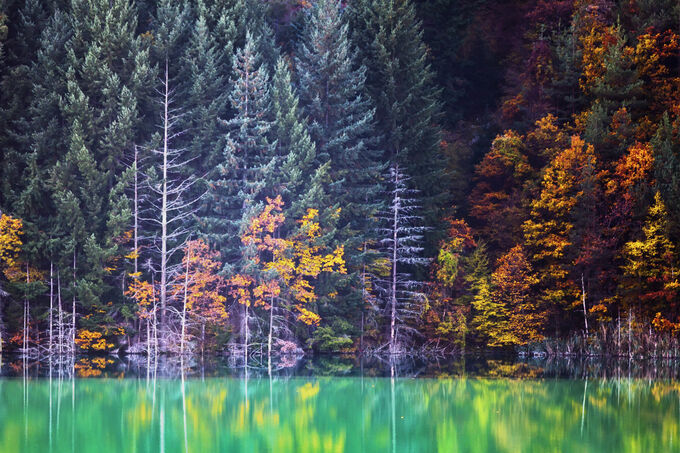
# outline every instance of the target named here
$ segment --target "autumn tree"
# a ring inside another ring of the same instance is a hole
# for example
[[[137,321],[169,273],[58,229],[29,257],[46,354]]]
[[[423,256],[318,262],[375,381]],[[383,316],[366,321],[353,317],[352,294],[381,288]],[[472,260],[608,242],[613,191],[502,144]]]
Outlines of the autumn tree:
[[[495,250],[503,251],[507,250],[520,240],[521,233],[519,227],[526,218],[527,214],[524,204],[524,185],[533,174],[533,169],[526,154],[523,138],[513,131],[506,131],[503,135],[499,135],[493,142],[491,149],[477,166],[475,170],[475,185],[470,195],[470,216],[479,235]]]
[[[576,224],[578,211],[583,206],[584,198],[588,188],[596,184],[596,159],[592,145],[588,145],[579,136],[574,136],[569,147],[556,156],[546,169],[542,178],[540,196],[532,201],[530,217],[523,225],[524,234],[531,261],[540,276],[539,282],[541,302],[554,314],[564,309],[569,310],[580,307],[582,301],[578,296],[584,294],[580,271],[586,272],[586,269],[575,267],[575,262],[580,251],[575,243],[583,238],[584,231],[577,229]]]
[[[0,269],[5,277],[7,276],[7,270],[14,268],[16,266],[18,255],[21,250],[22,242],[21,238],[22,232],[22,220],[0,212]],[[0,285],[0,355],[2,352],[2,343],[3,345],[2,335],[5,329],[3,319],[4,306],[3,299],[8,295]]]
[[[146,324],[146,349],[147,357],[149,360],[153,354],[154,358],[158,353],[158,325],[157,321],[158,305],[158,297],[155,284],[141,279],[141,272],[130,274],[131,279],[124,294],[136,302],[136,315],[140,322]]]
[[[206,242],[200,239],[189,241],[184,247],[184,256],[182,260],[183,272],[176,274],[171,287],[171,297],[177,301],[181,300],[181,313],[180,354],[185,354],[187,338],[199,338],[201,351],[205,349],[206,337],[206,327],[214,332],[222,326],[228,317],[225,305],[226,299],[224,295],[226,284],[224,277],[219,274],[221,267],[219,259],[219,252],[211,250]],[[195,330],[190,335],[189,330]]]
[[[677,260],[675,254],[675,246],[669,234],[668,214],[664,201],[657,191],[642,229],[642,235],[637,239],[627,242],[624,246],[622,252],[625,262],[622,268],[623,272],[622,284],[620,290],[626,307],[630,309],[636,309],[640,316],[651,318],[656,312],[661,312],[676,320],[679,314],[678,297],[680,286],[677,275]]]
[[[543,339],[542,331],[545,326],[546,318],[545,312],[532,294],[532,286],[539,280],[534,276],[532,267],[522,246],[515,246],[499,259],[495,271],[491,274],[489,303],[486,308],[493,310],[493,314],[484,313],[483,317],[487,319],[493,319],[493,323],[486,325],[481,335],[488,335],[490,346],[522,345]]]
[[[437,258],[433,266],[432,279],[428,294],[428,307],[423,317],[426,336],[438,345],[443,341],[465,348],[467,341],[467,334],[470,329],[469,320],[473,298],[482,288],[482,281],[487,281],[489,272],[487,253],[485,244],[475,239],[473,231],[463,219],[449,219],[448,237],[441,242]]]
[[[275,309],[286,311],[293,309],[299,321],[307,325],[319,325],[322,318],[308,307],[316,302],[315,282],[322,273],[345,273],[344,248],[340,246],[329,252],[321,241],[323,232],[318,222],[318,211],[310,208],[307,213],[299,222],[299,229],[287,239],[277,237],[278,230],[285,220],[281,196],[274,199],[267,199],[267,204],[259,215],[252,219],[242,237],[244,254],[248,259],[249,264],[244,269],[244,273],[232,277],[230,293],[244,308],[244,331],[246,355],[248,346],[247,339],[249,334],[248,317],[248,307],[262,307],[269,312],[268,355],[270,360],[273,335],[277,333]],[[276,302],[280,300],[285,305],[277,307]]]

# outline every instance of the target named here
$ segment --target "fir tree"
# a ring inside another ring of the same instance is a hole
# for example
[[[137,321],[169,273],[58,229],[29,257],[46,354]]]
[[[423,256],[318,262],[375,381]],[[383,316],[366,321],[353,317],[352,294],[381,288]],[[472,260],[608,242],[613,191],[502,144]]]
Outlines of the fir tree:
[[[136,9],[127,0],[101,1],[72,0],[67,20],[72,32],[66,43],[66,71],[57,73],[57,79],[66,79],[66,86],[59,104],[61,125],[55,129],[56,143],[68,143],[68,151],[50,171],[50,187],[60,220],[53,236],[64,238],[59,264],[61,269],[70,269],[74,311],[76,299],[93,315],[88,322],[101,328],[111,323],[109,300],[120,301],[120,291],[117,299],[111,287],[121,275],[115,263],[120,252],[117,241],[129,227],[130,210],[123,190],[128,181],[123,159],[140,137],[140,113],[144,108],[153,75],[149,62],[149,54],[142,40],[136,33]],[[82,225],[81,231],[75,235],[66,227],[73,222]]]
[[[273,119],[273,126],[271,130],[272,140],[276,140],[276,151],[282,162],[281,180],[277,182],[284,197],[284,214],[289,223],[288,228],[292,228],[291,220],[300,218],[311,208],[326,212],[330,203],[325,193],[324,182],[329,163],[319,167],[316,158],[316,147],[309,134],[307,120],[303,117],[297,94],[292,84],[291,75],[287,61],[283,58],[279,58],[272,82],[271,97],[271,107]]]

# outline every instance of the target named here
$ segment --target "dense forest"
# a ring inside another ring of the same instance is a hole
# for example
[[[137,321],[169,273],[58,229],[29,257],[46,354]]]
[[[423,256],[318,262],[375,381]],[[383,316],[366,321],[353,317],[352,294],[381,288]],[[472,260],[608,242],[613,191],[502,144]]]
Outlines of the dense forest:
[[[0,0],[0,347],[33,356],[91,352],[168,353],[224,352],[244,357],[309,351],[391,353],[460,351],[472,347],[539,347],[554,352],[562,340],[567,351],[613,352],[645,345],[677,347],[680,319],[680,4],[669,0]]]

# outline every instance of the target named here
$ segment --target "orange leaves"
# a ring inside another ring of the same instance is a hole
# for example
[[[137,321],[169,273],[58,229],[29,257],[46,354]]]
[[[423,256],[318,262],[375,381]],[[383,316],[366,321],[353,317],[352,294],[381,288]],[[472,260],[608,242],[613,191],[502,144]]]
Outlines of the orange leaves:
[[[677,56],[680,51],[680,37],[671,30],[667,30],[662,33],[653,33],[651,30],[637,37],[637,45],[635,46],[633,58],[641,78],[645,81],[647,89],[653,101],[650,107],[657,115],[665,111],[670,111],[676,115],[680,114],[680,77],[673,75],[672,69],[677,63]]]
[[[605,57],[609,49],[619,41],[619,31],[613,26],[604,26],[597,24],[590,28],[585,36],[580,38],[583,51],[582,64],[582,72],[583,76],[580,81],[580,86],[584,92],[589,92],[604,76],[606,72]],[[632,49],[628,48],[626,52],[629,56],[632,56]]]
[[[614,173],[614,178],[607,182],[607,191],[608,195],[617,194],[627,199],[632,197],[631,190],[637,185],[644,182],[652,173],[654,161],[653,151],[650,144],[637,142],[628,149],[628,153],[620,158],[616,165]]]
[[[252,277],[240,274],[237,274],[230,279],[228,283],[229,287],[229,295],[239,303],[248,307],[252,306],[253,297],[251,291],[254,284],[254,280]]]
[[[132,280],[128,286],[128,288],[125,292],[126,296],[131,298],[136,301],[139,307],[138,315],[143,319],[148,318],[155,307],[157,301],[154,287],[149,283],[140,279],[140,273],[135,274],[131,274]]]
[[[185,245],[182,266],[183,272],[177,274],[171,285],[171,296],[178,300],[184,300],[189,315],[206,321],[219,323],[228,317],[225,306],[226,298],[222,293],[226,286],[224,278],[218,273],[221,267],[221,263],[218,259],[219,253],[215,251],[211,251],[207,243],[202,240],[192,240]]]
[[[274,238],[273,234],[277,229],[285,220],[282,210],[283,202],[280,195],[274,199],[267,198],[267,203],[263,211],[251,220],[241,239],[244,245],[255,245],[258,251],[262,251],[269,250],[273,252],[285,249],[286,245],[284,240]]]
[[[5,214],[0,215],[0,265],[6,268],[11,268],[15,266],[18,255],[21,249],[22,243],[20,237],[23,233],[22,230],[23,224],[21,219],[15,218]]]

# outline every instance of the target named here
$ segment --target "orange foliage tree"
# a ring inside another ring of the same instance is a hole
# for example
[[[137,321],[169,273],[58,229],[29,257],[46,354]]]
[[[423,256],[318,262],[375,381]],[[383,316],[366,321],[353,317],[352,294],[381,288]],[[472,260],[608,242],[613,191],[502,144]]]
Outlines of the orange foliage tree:
[[[555,157],[545,171],[541,185],[540,196],[531,202],[531,217],[523,225],[526,245],[531,252],[531,258],[541,276],[540,286],[543,302],[553,310],[560,308],[574,309],[580,306],[579,289],[574,272],[574,265],[580,251],[575,243],[576,220],[578,211],[584,202],[588,189],[596,184],[596,159],[592,145],[587,145],[579,136],[573,136],[571,145]]]
[[[132,298],[137,304],[137,309],[136,313],[139,319],[146,324],[147,342],[147,354],[151,354],[152,350],[152,330],[154,333],[154,338],[156,338],[156,329],[157,297],[154,285],[146,281],[141,279],[141,272],[129,274],[132,278],[125,293],[126,296]]]
[[[319,325],[321,318],[307,307],[317,299],[314,286],[315,279],[324,272],[345,274],[344,248],[340,246],[326,254],[321,244],[322,229],[318,222],[318,211],[310,208],[300,221],[297,230],[285,238],[279,237],[279,228],[286,221],[282,212],[283,204],[282,197],[278,196],[273,199],[267,198],[267,203],[262,211],[251,219],[242,236],[246,259],[243,271],[230,279],[230,295],[244,307],[245,344],[247,349],[248,324],[248,307],[262,307],[269,312],[270,317],[268,341],[268,350],[270,355],[274,323],[274,303],[279,298],[292,303],[297,313],[297,319],[307,325]]]
[[[200,339],[201,349],[205,348],[206,334],[206,328],[219,328],[228,317],[225,305],[226,298],[223,294],[226,287],[226,281],[219,273],[221,266],[219,259],[219,252],[210,250],[207,243],[200,239],[187,242],[184,248],[184,256],[182,262],[183,273],[177,273],[172,282],[170,294],[174,300],[182,300],[180,352],[185,353],[185,342],[188,332],[188,326],[195,325],[200,326]]]
[[[488,333],[491,339],[490,345],[522,345],[543,339],[542,331],[546,320],[546,314],[532,295],[532,288],[538,281],[528,260],[523,247],[518,245],[513,248],[498,260],[497,266],[491,277],[491,301],[493,306],[502,306],[507,317],[490,328]]]

